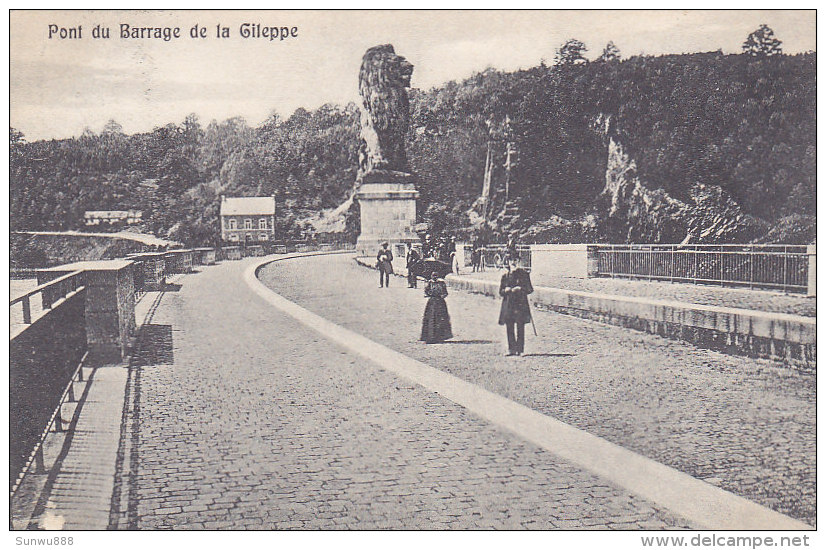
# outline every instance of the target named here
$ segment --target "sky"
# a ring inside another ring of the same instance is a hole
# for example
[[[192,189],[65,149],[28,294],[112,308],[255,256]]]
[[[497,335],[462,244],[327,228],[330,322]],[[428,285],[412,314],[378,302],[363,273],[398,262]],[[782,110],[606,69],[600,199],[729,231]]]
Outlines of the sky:
[[[815,11],[430,11],[230,11],[12,11],[10,21],[10,125],[22,131],[28,141],[79,136],[86,127],[98,133],[110,118],[116,120],[128,134],[147,131],[169,123],[180,123],[190,113],[198,114],[203,124],[240,115],[255,127],[274,113],[286,118],[298,107],[313,109],[325,103],[345,104],[358,99],[358,68],[366,48],[388,42],[415,66],[411,86],[426,89],[490,68],[513,70],[553,62],[555,50],[570,37],[585,42],[589,58],[596,58],[609,40],[615,42],[623,57],[721,50],[725,53],[739,53],[745,37],[762,23],[768,24],[782,42],[785,54],[816,50]],[[180,27],[180,39],[120,38],[120,24],[136,27]],[[240,37],[242,23],[260,24],[265,27],[296,27],[295,36],[276,40]],[[59,39],[60,30],[81,26],[81,39]],[[110,29],[110,39],[91,38],[96,24]],[[206,38],[190,38],[190,29],[196,24],[208,30]],[[229,28],[229,38],[216,38],[216,25]],[[50,24],[58,29],[50,39]]]

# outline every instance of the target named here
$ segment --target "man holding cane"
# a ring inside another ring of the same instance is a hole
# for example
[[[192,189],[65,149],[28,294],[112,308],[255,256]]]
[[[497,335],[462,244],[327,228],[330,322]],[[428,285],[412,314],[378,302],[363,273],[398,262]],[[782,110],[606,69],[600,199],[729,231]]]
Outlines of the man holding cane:
[[[523,353],[525,340],[524,333],[525,324],[532,322],[532,318],[527,296],[533,291],[529,273],[523,269],[518,267],[517,260],[514,256],[506,256],[507,272],[502,276],[499,293],[503,298],[498,321],[500,325],[506,325],[509,351],[506,356],[518,356]]]

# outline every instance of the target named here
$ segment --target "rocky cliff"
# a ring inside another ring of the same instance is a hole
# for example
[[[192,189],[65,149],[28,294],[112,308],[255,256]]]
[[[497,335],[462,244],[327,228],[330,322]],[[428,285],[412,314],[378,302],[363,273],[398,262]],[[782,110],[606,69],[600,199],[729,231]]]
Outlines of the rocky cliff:
[[[617,242],[714,243],[747,242],[765,233],[767,228],[764,222],[744,213],[739,205],[719,187],[696,183],[688,190],[689,201],[676,200],[664,191],[645,184],[638,178],[636,163],[624,150],[622,145],[615,136],[610,135],[610,122],[599,123],[607,141],[607,157],[604,188],[601,197],[606,205],[605,211],[600,213],[610,240]]]

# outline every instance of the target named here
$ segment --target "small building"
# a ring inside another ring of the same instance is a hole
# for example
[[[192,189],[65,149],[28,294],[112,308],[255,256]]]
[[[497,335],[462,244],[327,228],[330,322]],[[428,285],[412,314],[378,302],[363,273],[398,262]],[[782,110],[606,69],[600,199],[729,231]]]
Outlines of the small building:
[[[133,225],[142,222],[142,212],[135,210],[115,210],[111,211],[86,211],[84,214],[84,221],[87,226],[91,226],[103,224],[118,225]]]
[[[224,242],[263,243],[273,241],[275,236],[275,197],[227,197],[221,195],[220,213],[221,237]]]

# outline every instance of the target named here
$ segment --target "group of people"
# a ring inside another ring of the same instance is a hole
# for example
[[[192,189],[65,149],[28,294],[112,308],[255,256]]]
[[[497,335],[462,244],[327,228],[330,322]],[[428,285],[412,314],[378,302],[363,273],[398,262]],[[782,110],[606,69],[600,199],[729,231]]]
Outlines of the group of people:
[[[481,272],[485,271],[486,265],[486,255],[487,249],[484,240],[478,239],[473,244],[471,255],[471,268],[472,272]],[[517,234],[514,233],[509,236],[507,244],[505,248],[505,253],[506,257],[517,258],[519,257],[517,242]]]
[[[436,260],[435,250],[429,235],[424,240],[422,257],[408,242],[407,247],[407,256],[408,288],[417,288],[418,276],[423,275],[426,280],[424,294],[427,300],[423,318],[420,340],[429,344],[442,342],[453,337],[451,322],[445,299],[448,294],[447,286],[439,271],[435,270],[422,274],[422,265],[427,265],[424,260]],[[502,298],[498,323],[505,326],[508,343],[508,356],[518,356],[524,353],[525,339],[525,325],[532,322],[531,312],[528,297],[533,291],[529,273],[518,266],[516,254],[507,254],[505,260],[506,271],[503,275],[500,282],[499,294]],[[380,275],[380,287],[388,288],[390,275],[393,274],[393,255],[388,243],[384,242],[377,255],[377,265]]]

